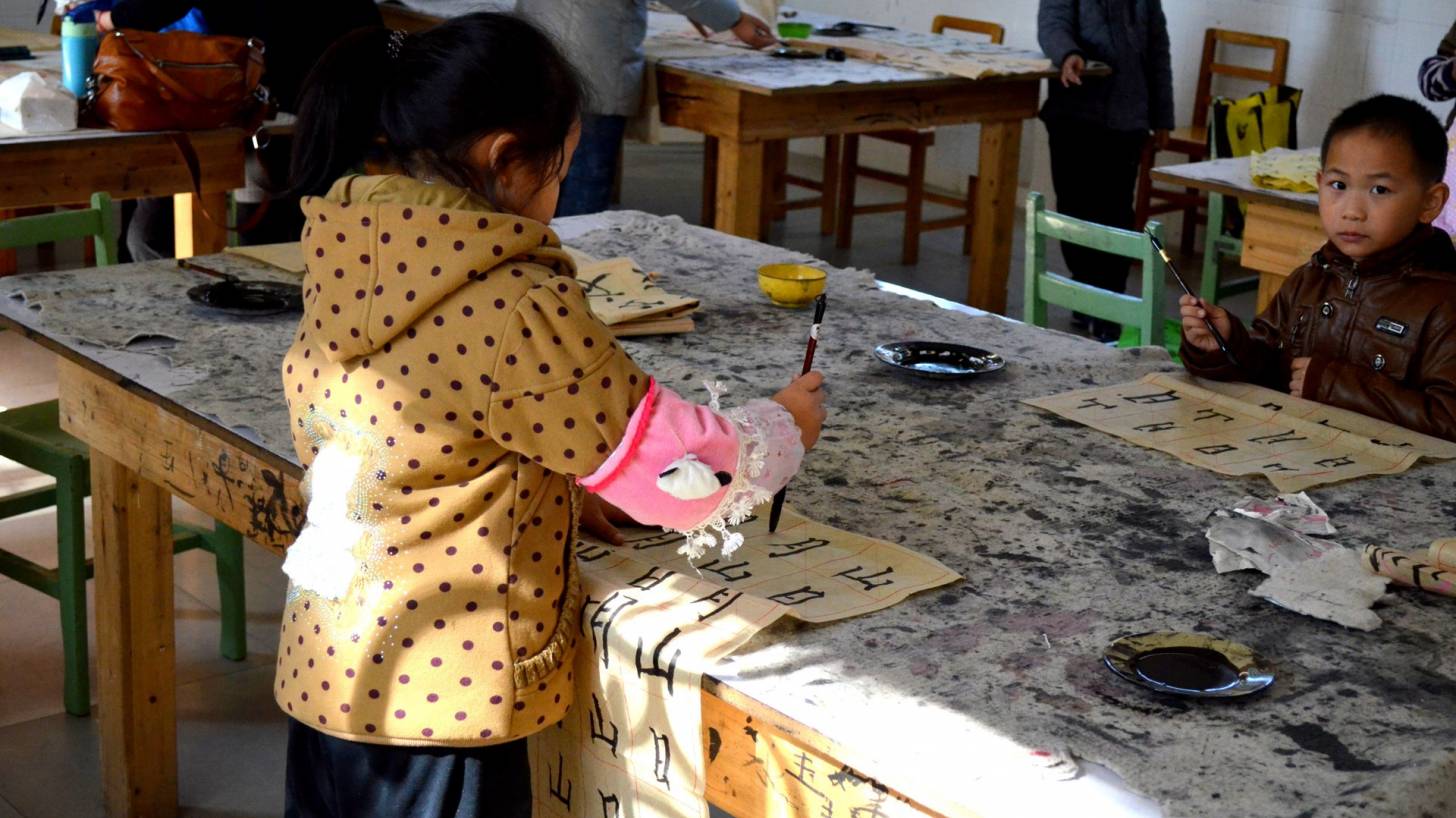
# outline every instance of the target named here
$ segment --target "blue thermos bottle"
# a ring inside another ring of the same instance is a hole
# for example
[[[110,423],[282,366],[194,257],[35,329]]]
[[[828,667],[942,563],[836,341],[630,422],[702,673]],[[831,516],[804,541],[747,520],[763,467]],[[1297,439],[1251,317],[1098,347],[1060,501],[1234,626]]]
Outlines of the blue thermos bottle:
[[[61,28],[62,81],[64,87],[79,99],[85,96],[87,82],[93,72],[93,66],[99,45],[99,36],[96,24],[96,13],[110,9],[111,0],[95,0],[77,6],[65,14]]]

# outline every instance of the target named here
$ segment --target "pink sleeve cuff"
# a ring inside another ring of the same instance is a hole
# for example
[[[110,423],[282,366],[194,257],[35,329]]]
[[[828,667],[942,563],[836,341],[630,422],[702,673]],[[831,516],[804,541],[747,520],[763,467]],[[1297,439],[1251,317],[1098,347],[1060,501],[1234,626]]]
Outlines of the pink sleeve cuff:
[[[643,523],[681,531],[689,538],[682,551],[696,557],[719,540],[708,529],[717,530],[727,555],[742,539],[725,528],[742,522],[755,506],[767,500],[795,474],[804,455],[799,431],[788,412],[774,402],[761,400],[721,413],[708,406],[693,404],[654,383],[631,417],[624,440],[601,467],[577,482]]]

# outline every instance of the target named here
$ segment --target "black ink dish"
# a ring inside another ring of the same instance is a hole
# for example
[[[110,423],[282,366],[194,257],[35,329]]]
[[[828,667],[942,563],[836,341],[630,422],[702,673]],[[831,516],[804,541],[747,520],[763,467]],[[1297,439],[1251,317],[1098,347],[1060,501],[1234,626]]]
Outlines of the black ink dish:
[[[1264,660],[1244,645],[1204,635],[1173,632],[1150,632],[1121,638],[1110,644],[1104,655],[1104,664],[1118,676],[1152,690],[1173,695],[1202,698],[1226,698],[1244,696],[1261,691],[1273,683],[1274,677]]]
[[[187,292],[189,299],[202,306],[232,315],[251,317],[272,315],[285,312],[302,310],[302,291],[300,285],[278,282],[243,281],[232,278],[191,287]]]
[[[903,372],[922,377],[945,380],[969,378],[999,371],[1005,368],[1006,362],[1000,355],[980,348],[937,342],[906,341],[879,345],[874,351],[876,358],[885,364]]]

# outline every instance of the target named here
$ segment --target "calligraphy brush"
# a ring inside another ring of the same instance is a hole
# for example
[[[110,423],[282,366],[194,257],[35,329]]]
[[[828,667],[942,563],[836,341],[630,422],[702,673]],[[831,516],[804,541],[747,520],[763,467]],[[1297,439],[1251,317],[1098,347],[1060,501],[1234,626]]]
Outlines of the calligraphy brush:
[[[227,282],[236,283],[239,281],[238,277],[232,274],[224,272],[199,264],[188,259],[177,259],[176,264],[178,268],[200,273],[222,279]]]
[[[1145,233],[1160,256],[1167,268],[1172,274],[1179,285],[1187,295],[1196,299],[1201,306],[1206,306],[1202,299],[1195,295],[1177,269],[1163,245],[1153,233],[1145,228]],[[1225,339],[1205,311],[1204,324],[1212,335],[1219,348],[1233,366],[1238,367],[1238,362],[1229,348]]]
[[[801,375],[806,375],[811,371],[816,350],[820,329],[827,303],[826,295],[822,294],[816,297],[814,315],[808,339],[805,357],[803,363]],[[781,515],[786,496],[787,485],[775,494],[771,508],[768,528],[770,533],[775,532]]]

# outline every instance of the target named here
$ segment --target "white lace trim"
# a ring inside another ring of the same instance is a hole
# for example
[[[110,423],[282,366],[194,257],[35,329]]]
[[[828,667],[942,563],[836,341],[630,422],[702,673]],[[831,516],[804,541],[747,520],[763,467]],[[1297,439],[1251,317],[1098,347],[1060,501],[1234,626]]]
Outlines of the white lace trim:
[[[755,482],[763,474],[768,456],[768,431],[761,422],[764,418],[753,404],[722,411],[719,398],[727,391],[721,383],[704,381],[704,385],[710,396],[709,407],[727,418],[738,429],[738,467],[725,495],[708,519],[694,528],[683,532],[687,540],[677,551],[692,560],[700,559],[707,550],[721,543],[722,557],[728,557],[743,544],[743,534],[728,529],[744,522],[751,515],[754,508],[772,498],[772,492]]]

